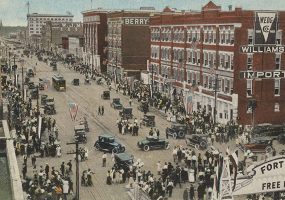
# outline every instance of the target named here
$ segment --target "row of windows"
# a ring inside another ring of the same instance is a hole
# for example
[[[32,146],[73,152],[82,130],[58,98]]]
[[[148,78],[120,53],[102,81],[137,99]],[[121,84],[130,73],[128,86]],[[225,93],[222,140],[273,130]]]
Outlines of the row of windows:
[[[35,22],[42,21],[66,21],[66,22],[70,21],[71,23],[72,19],[70,18],[52,18],[48,17],[46,18],[30,18],[30,21],[37,21]]]
[[[171,31],[171,29],[163,29],[161,33],[160,33],[158,29],[152,29],[151,34],[151,40],[154,41],[165,41],[184,42],[185,40],[185,34],[184,30],[180,29],[178,29]],[[219,42],[220,44],[224,44],[233,45],[234,43],[234,28],[235,27],[231,26],[226,28],[224,27],[220,27],[219,38],[220,38]],[[203,34],[204,38],[204,43],[212,44],[216,44],[217,40],[217,36],[216,29],[215,27],[205,27],[204,30]],[[200,32],[201,34],[200,29],[195,28],[187,30],[187,42],[199,42],[201,37]]]
[[[247,54],[247,70],[253,70],[253,54]],[[281,54],[275,54],[275,70],[280,70],[281,68]]]
[[[219,53],[218,57],[219,57],[218,69],[229,70],[233,70],[234,66],[233,65],[233,54],[223,53]],[[211,68],[216,66],[216,52],[204,52],[204,61],[203,65],[206,67],[210,67]],[[188,50],[187,53],[186,63],[190,64],[199,65],[200,63],[200,51],[194,51]],[[173,49],[173,61],[178,62],[183,62],[184,60],[184,50],[182,49]],[[171,49],[169,48],[162,48],[161,51],[161,59],[164,60],[169,61],[171,58]],[[152,47],[151,50],[151,58],[156,59],[160,58],[159,57],[159,47]]]
[[[276,33],[276,38],[275,42],[278,46],[279,45],[282,43],[282,31],[280,30],[279,29]],[[253,44],[254,32],[254,30],[252,29],[248,29],[248,44]]]
[[[247,89],[246,91],[247,97],[252,97],[253,93],[253,80],[251,79],[247,79]],[[274,82],[274,88],[273,93],[274,91],[274,96],[280,96],[280,79],[275,79]]]

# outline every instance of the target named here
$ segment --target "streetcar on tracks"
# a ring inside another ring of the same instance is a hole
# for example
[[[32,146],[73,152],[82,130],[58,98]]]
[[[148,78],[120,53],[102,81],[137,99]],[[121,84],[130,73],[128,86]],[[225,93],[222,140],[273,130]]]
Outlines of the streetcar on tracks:
[[[55,89],[58,91],[66,91],[66,81],[63,76],[59,75],[54,75],[52,78],[52,85],[54,88]]]

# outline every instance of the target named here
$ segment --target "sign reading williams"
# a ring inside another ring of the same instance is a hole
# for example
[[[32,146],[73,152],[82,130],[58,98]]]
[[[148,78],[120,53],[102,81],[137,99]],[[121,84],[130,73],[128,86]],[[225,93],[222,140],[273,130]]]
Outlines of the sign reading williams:
[[[240,48],[240,52],[245,53],[284,53],[285,51],[285,46],[241,46]]]
[[[257,45],[274,45],[276,44],[276,40],[277,24],[278,20],[277,15],[278,17],[277,12],[266,12],[262,11],[262,12],[257,11],[255,14],[255,28],[254,33],[255,31],[254,38],[254,44]]]
[[[240,74],[240,78],[242,79],[246,78],[244,79],[263,79],[280,78],[285,78],[285,71],[241,71]]]

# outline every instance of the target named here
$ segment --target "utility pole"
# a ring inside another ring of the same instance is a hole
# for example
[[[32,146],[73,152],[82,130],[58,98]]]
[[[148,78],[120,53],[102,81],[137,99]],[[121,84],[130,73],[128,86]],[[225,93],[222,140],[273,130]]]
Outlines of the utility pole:
[[[216,125],[216,121],[217,109],[217,96],[218,82],[218,75],[219,74],[215,73],[215,81],[214,96],[214,127]]]
[[[151,71],[152,69],[151,74],[152,78],[151,87],[151,98],[153,98],[153,94],[154,86],[153,88],[154,84],[154,72],[153,67],[154,67],[152,63],[151,67]]]
[[[79,143],[76,139],[76,142],[71,142],[66,144],[68,145],[75,144],[76,146],[76,151],[74,152],[66,153],[69,154],[75,154],[76,156],[76,195],[75,200],[79,200],[79,162],[78,158],[79,154]]]

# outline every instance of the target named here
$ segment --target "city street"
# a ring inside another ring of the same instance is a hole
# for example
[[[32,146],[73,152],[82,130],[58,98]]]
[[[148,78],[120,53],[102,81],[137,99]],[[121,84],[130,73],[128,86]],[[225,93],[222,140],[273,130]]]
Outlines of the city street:
[[[52,71],[52,68],[42,62],[37,61],[34,56],[33,59],[28,58],[25,66],[32,67],[37,63],[36,76],[33,81],[37,82],[39,78],[47,78],[50,80],[55,73],[60,73],[66,79],[67,87],[66,92],[58,92],[50,86],[47,90],[40,91],[40,94],[47,94],[55,98],[55,106],[58,113],[53,116],[56,120],[59,131],[59,138],[61,142],[62,150],[62,158],[46,158],[38,159],[37,163],[44,166],[46,162],[58,169],[63,161],[67,162],[71,159],[74,160],[74,156],[66,153],[75,150],[75,145],[66,145],[66,143],[73,140],[74,134],[74,126],[79,123],[71,120],[68,104],[69,100],[75,102],[79,105],[76,121],[86,115],[90,130],[87,134],[87,144],[81,144],[81,148],[87,146],[89,151],[89,155],[88,160],[80,163],[80,176],[82,171],[90,168],[95,174],[93,175],[94,187],[81,187],[80,192],[82,199],[127,199],[127,194],[125,188],[126,184],[113,185],[111,186],[106,185],[106,176],[107,172],[113,165],[110,153],[107,159],[107,167],[102,167],[102,158],[103,153],[95,150],[93,146],[99,134],[106,133],[110,133],[113,135],[126,146],[126,152],[134,156],[135,160],[139,158],[144,162],[143,170],[150,170],[156,174],[156,164],[158,161],[165,162],[172,161],[172,148],[176,145],[185,145],[185,141],[169,139],[171,146],[169,150],[156,150],[145,152],[137,148],[137,141],[147,136],[149,128],[145,127],[139,130],[139,136],[131,136],[130,134],[120,135],[115,121],[120,117],[117,111],[110,107],[110,101],[101,99],[102,92],[107,89],[106,85],[98,85],[94,82],[90,85],[84,85],[84,76],[66,68],[60,64],[57,72]],[[160,115],[156,115],[156,122],[162,136],[160,137],[165,137],[164,133],[166,127],[171,124],[164,119]],[[112,89],[111,94],[111,99],[117,97],[121,98],[123,105],[128,105],[128,98]],[[144,114],[136,109],[137,105],[135,102],[133,105],[133,114],[139,120]],[[104,116],[97,116],[98,106],[104,106],[105,110]],[[75,78],[80,78],[80,86],[72,86],[71,81]],[[182,193],[179,189],[175,189],[174,194],[174,199],[181,197]],[[73,162],[73,171],[75,171],[75,162]],[[20,165],[22,161],[18,156]],[[28,174],[32,172],[28,170]]]

